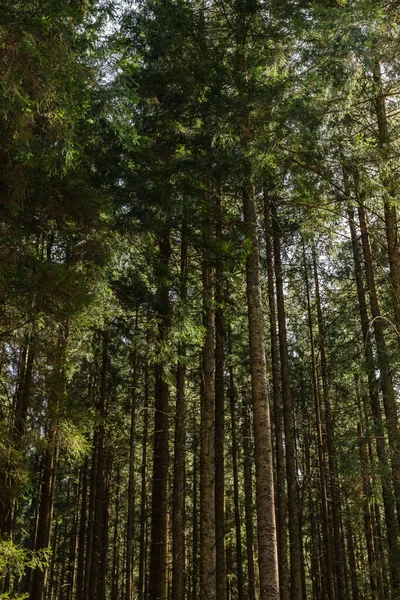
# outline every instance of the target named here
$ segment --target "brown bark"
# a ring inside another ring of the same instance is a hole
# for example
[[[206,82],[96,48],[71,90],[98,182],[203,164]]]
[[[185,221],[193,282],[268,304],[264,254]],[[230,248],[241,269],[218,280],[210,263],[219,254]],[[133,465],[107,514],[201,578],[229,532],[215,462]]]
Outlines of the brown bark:
[[[276,512],[280,595],[282,600],[289,598],[289,573],[287,539],[287,526],[286,522],[287,514],[285,483],[285,464],[283,430],[283,412],[282,408],[279,363],[275,294],[273,249],[271,236],[272,232],[272,225],[268,195],[264,192],[264,223],[266,246],[269,308],[271,353],[273,407],[273,418],[275,438],[276,478]]]
[[[80,511],[79,530],[78,539],[77,562],[76,595],[77,599],[84,597],[83,593],[85,558],[85,543],[87,527],[87,504],[88,482],[88,458],[86,458],[82,470],[81,504]]]
[[[162,350],[168,332],[170,308],[169,297],[169,263],[171,254],[170,237],[170,230],[165,230],[159,240],[159,254],[157,300],[158,334],[158,355],[154,370],[155,382],[155,406],[153,452],[152,502],[151,511],[151,537],[149,595],[149,600],[167,600],[168,511],[169,431],[169,387],[164,373],[165,368]]]
[[[265,348],[265,342],[259,256],[259,247],[255,198],[253,185],[248,185],[243,190],[243,201],[244,221],[251,245],[246,262],[246,283],[249,330],[249,341],[253,420],[255,449],[257,521],[260,592],[260,600],[277,600],[279,596],[279,582],[275,517],[273,466],[271,433],[268,392],[268,381]]]
[[[113,531],[113,553],[111,577],[111,592],[110,596],[111,600],[118,600],[119,596],[119,538],[120,516],[120,506],[121,496],[120,492],[121,488],[120,465],[117,466],[115,497],[115,511]]]
[[[321,406],[317,364],[316,359],[310,291],[304,243],[303,244],[304,274],[305,278],[306,294],[310,342],[312,369],[312,376],[315,407],[315,419],[318,454],[318,465],[319,469],[322,518],[323,562],[327,596],[328,600],[333,600],[335,596],[334,582],[332,568],[332,553],[330,532],[326,476],[324,450],[321,413]]]
[[[149,398],[149,367],[146,360],[144,371],[144,394],[143,417],[142,451],[141,464],[141,490],[140,513],[139,551],[138,600],[144,600],[145,596],[145,578],[147,559],[146,561],[147,533],[147,479],[148,433],[148,420]],[[149,344],[149,340],[147,335],[147,344]]]
[[[137,354],[137,341],[139,308],[137,306],[136,310],[134,332],[135,340],[132,361],[133,374],[132,389],[132,396],[130,414],[129,458],[128,500],[127,528],[126,531],[126,568],[125,575],[126,579],[125,588],[125,600],[132,600],[134,596],[133,583],[134,525],[135,495],[135,456],[136,434],[136,417],[137,371],[138,367]]]
[[[215,524],[215,371],[214,339],[215,335],[215,312],[213,304],[213,272],[211,259],[210,245],[212,234],[210,191],[207,191],[203,219],[203,237],[204,249],[202,269],[203,287],[203,324],[205,331],[205,338],[202,351],[202,376],[201,407],[200,440],[200,600],[212,600],[216,598],[216,547]]]
[[[236,553],[237,577],[237,584],[238,600],[244,600],[244,582],[243,561],[242,546],[241,523],[239,497],[239,484],[238,463],[237,452],[238,454],[237,439],[237,429],[236,427],[237,413],[235,405],[235,395],[233,371],[232,364],[229,367],[229,396],[230,406],[231,428],[232,450],[232,462],[234,494],[234,507],[235,529]],[[229,343],[229,353],[231,356],[231,347],[230,336],[228,333]]]
[[[174,455],[173,496],[172,525],[172,588],[171,597],[175,600],[184,600],[185,594],[186,550],[185,533],[185,483],[186,457],[185,446],[186,426],[185,422],[186,402],[185,386],[186,368],[185,362],[186,348],[184,343],[180,342],[178,346],[178,363],[176,377],[176,401],[175,424]],[[187,230],[186,220],[184,216],[184,221],[182,225],[180,267],[180,302],[184,306],[187,299],[187,269],[188,265]]]
[[[312,254],[314,277],[315,296],[317,312],[318,328],[318,346],[321,364],[322,385],[326,441],[328,456],[329,480],[329,486],[331,502],[332,524],[334,543],[333,549],[334,561],[335,590],[338,598],[345,600],[347,593],[344,568],[345,562],[343,550],[343,544],[341,524],[340,504],[340,491],[338,481],[338,469],[336,451],[334,423],[333,424],[329,392],[328,371],[325,344],[325,330],[321,304],[321,299],[315,246],[313,244],[312,249]]]
[[[255,572],[254,557],[254,532],[253,503],[252,472],[252,458],[250,454],[250,427],[247,403],[244,399],[242,407],[243,451],[244,486],[245,492],[245,511],[246,533],[246,541],[248,576],[248,592],[249,600],[256,600]]]
[[[104,515],[104,506],[106,499],[106,466],[107,462],[106,437],[107,393],[108,355],[108,333],[106,325],[102,333],[102,357],[100,377],[100,387],[98,405],[98,409],[100,421],[96,438],[97,445],[96,454],[96,468],[94,484],[94,504],[91,551],[89,567],[88,596],[88,600],[103,600],[99,595],[100,589],[103,537]]]
[[[225,446],[224,442],[225,430],[225,394],[224,390],[225,330],[223,304],[224,300],[223,281],[223,258],[217,254],[215,261],[215,301],[216,305],[215,314],[215,504],[216,544],[216,591],[218,600],[225,600],[226,596],[225,534],[225,459],[224,454]],[[218,191],[216,195],[216,219],[215,234],[217,240],[222,238],[222,226],[221,199]]]
[[[294,415],[290,384],[289,360],[287,342],[286,320],[281,259],[281,244],[279,226],[277,220],[276,210],[272,206],[274,260],[275,266],[279,343],[281,366],[281,384],[285,438],[286,464],[286,470],[288,486],[288,506],[290,549],[290,568],[291,596],[292,600],[301,600],[303,593],[301,570],[302,563],[301,554],[301,537],[299,517],[299,499],[297,475],[295,428]]]
[[[361,470],[364,502],[363,503],[364,530],[367,549],[368,561],[370,578],[371,598],[372,600],[376,600],[378,596],[377,593],[378,586],[377,573],[377,565],[375,548],[372,521],[372,517],[370,499],[372,494],[371,483],[368,474],[368,462],[364,442],[362,439],[363,434],[360,422],[358,425],[358,435],[360,439],[360,445],[359,454]]]

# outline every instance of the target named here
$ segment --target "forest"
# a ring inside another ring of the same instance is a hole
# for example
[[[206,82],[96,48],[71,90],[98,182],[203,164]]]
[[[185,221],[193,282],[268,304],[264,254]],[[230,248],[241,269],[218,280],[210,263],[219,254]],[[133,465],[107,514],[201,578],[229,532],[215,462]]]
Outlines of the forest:
[[[390,0],[0,0],[0,599],[6,600],[400,600],[400,1]]]

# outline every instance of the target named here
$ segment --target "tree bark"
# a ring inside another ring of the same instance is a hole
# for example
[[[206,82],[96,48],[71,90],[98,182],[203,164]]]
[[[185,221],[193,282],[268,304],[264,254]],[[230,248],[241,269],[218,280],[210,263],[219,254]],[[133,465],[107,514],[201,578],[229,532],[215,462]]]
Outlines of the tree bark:
[[[286,470],[288,486],[288,504],[290,551],[290,568],[291,596],[292,600],[301,600],[303,595],[302,578],[301,537],[299,517],[299,498],[297,476],[296,453],[295,427],[292,398],[291,394],[288,350],[287,341],[286,320],[283,285],[281,258],[281,244],[279,227],[275,208],[272,206],[274,260],[275,270],[278,319],[279,342],[281,365],[281,383],[285,437],[286,463]]]
[[[253,502],[252,469],[252,458],[250,454],[250,427],[247,403],[244,398],[242,406],[243,452],[244,485],[245,493],[245,511],[246,533],[247,566],[248,576],[248,592],[249,600],[256,600],[255,570],[254,559],[254,531]]]
[[[225,527],[225,459],[224,455],[225,447],[224,439],[225,433],[225,403],[224,380],[225,345],[225,329],[223,305],[224,301],[223,266],[223,258],[217,254],[215,261],[215,355],[215,508],[216,538],[216,591],[218,600],[226,600],[226,590]],[[216,240],[221,240],[223,231],[222,227],[221,200],[219,191],[217,190],[215,207],[216,219],[215,232]]]
[[[212,239],[211,201],[210,202],[211,190],[207,190],[203,218],[203,241],[204,245],[202,270],[203,286],[203,324],[205,331],[205,338],[202,351],[202,382],[201,405],[200,444],[200,600],[214,600],[216,596],[216,557],[215,514],[215,370],[214,338],[215,334],[215,314],[213,294],[213,273],[210,244]]]
[[[128,507],[126,537],[126,570],[125,575],[126,579],[125,590],[125,600],[132,600],[134,596],[133,581],[134,527],[135,495],[135,455],[136,433],[136,395],[138,362],[137,357],[137,343],[138,325],[139,309],[137,305],[135,318],[134,335],[135,338],[132,361],[133,374],[132,381],[132,395],[130,415],[129,457],[128,501]]]
[[[186,456],[185,446],[186,428],[185,420],[186,404],[185,386],[186,368],[185,362],[186,347],[183,341],[178,344],[178,363],[176,377],[176,401],[175,424],[174,455],[173,496],[172,527],[172,590],[171,597],[175,600],[184,600],[185,596],[186,551],[185,530],[185,500]],[[185,215],[182,224],[180,267],[180,301],[183,307],[187,300],[187,269],[188,265],[187,226]]]
[[[170,305],[169,300],[169,265],[171,253],[170,238],[170,232],[167,228],[159,238],[159,254],[157,300],[158,334],[158,355],[154,370],[155,382],[155,407],[153,453],[152,503],[151,512],[151,548],[150,557],[149,600],[167,600],[167,589],[168,521],[168,488],[169,454],[169,387],[166,380],[164,360],[162,353],[162,349],[165,342],[169,326]]]
[[[279,576],[281,600],[287,600],[290,595],[287,538],[287,509],[285,483],[285,464],[283,430],[283,412],[282,408],[279,363],[277,326],[276,317],[275,286],[274,282],[275,272],[273,255],[271,209],[268,195],[264,190],[264,223],[266,246],[270,328],[271,352],[272,378],[273,406],[273,418],[275,437],[276,477],[276,510]]]
[[[304,274],[305,278],[306,294],[310,343],[312,366],[312,373],[313,389],[315,405],[315,419],[317,440],[319,473],[320,479],[320,486],[322,517],[322,534],[324,554],[323,556],[324,564],[324,572],[326,583],[326,587],[328,600],[334,600],[335,596],[334,582],[332,568],[332,556],[331,539],[329,525],[329,516],[326,477],[322,427],[320,393],[315,348],[311,302],[308,272],[304,243],[303,244]]]
[[[338,598],[345,600],[347,596],[346,582],[344,570],[345,561],[343,551],[342,527],[341,523],[340,504],[340,491],[338,481],[338,469],[336,451],[334,423],[333,422],[329,392],[328,371],[325,344],[325,330],[321,304],[321,300],[315,244],[312,245],[312,256],[314,276],[315,298],[316,302],[318,326],[318,346],[321,364],[322,386],[324,411],[326,438],[326,443],[328,455],[329,481],[329,487],[331,500],[332,518],[332,525],[334,541],[334,571],[336,588],[335,590]]]

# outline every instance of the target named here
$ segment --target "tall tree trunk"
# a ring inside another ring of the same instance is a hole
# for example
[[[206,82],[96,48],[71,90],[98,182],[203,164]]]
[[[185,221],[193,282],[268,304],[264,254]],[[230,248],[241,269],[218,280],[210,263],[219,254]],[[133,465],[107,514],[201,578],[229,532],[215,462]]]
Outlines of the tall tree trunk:
[[[175,600],[184,600],[185,594],[186,552],[185,535],[185,494],[186,462],[185,441],[186,433],[185,418],[186,406],[185,387],[186,367],[185,363],[186,349],[184,342],[180,342],[178,346],[178,363],[176,377],[176,401],[175,424],[174,455],[173,494],[172,527],[172,590],[171,597]],[[182,225],[181,236],[180,279],[180,301],[183,308],[187,300],[187,272],[188,262],[187,229],[186,216],[184,216]]]
[[[135,318],[134,335],[135,338],[132,361],[133,375],[132,380],[132,393],[130,421],[129,456],[128,504],[127,524],[126,537],[126,571],[125,600],[132,600],[134,596],[133,583],[134,523],[135,499],[135,454],[136,432],[136,417],[137,371],[138,367],[137,354],[137,345],[138,325],[139,309],[137,305]]]
[[[149,367],[146,359],[144,370],[144,394],[143,417],[142,455],[141,460],[141,492],[140,515],[139,550],[139,565],[138,588],[138,600],[144,600],[145,596],[146,568],[147,560],[146,562],[147,546],[146,542],[147,524],[147,481],[148,429],[149,392]],[[149,347],[148,333],[147,335],[147,347]]]
[[[215,512],[216,534],[216,587],[218,600],[225,600],[226,596],[225,533],[225,460],[224,456],[225,416],[225,395],[224,390],[225,328],[223,302],[224,304],[223,261],[221,255],[217,255],[215,262],[216,266],[215,273],[215,302],[216,306],[215,313]],[[216,222],[215,233],[217,241],[222,238],[222,214],[220,192],[216,191]]]
[[[112,565],[111,588],[111,592],[110,596],[111,600],[118,600],[119,596],[119,533],[120,521],[121,481],[120,466],[118,463],[116,477],[115,502],[115,509],[113,539],[113,556]]]
[[[334,582],[332,568],[332,556],[331,539],[329,525],[329,518],[326,477],[322,427],[321,411],[320,394],[316,359],[311,302],[308,272],[304,242],[303,245],[304,274],[305,278],[306,294],[310,342],[312,366],[313,394],[314,392],[316,428],[320,485],[322,516],[322,534],[324,553],[324,571],[328,600],[333,600],[335,596]]]
[[[216,549],[215,526],[215,376],[215,364],[214,345],[215,313],[213,302],[213,273],[210,244],[213,236],[212,231],[211,206],[211,190],[207,190],[203,219],[203,235],[204,251],[202,268],[203,288],[203,323],[205,331],[205,338],[202,351],[202,376],[201,407],[200,442],[200,600],[214,600],[216,596]]]
[[[245,399],[242,404],[243,454],[244,484],[245,496],[245,511],[246,533],[247,565],[248,569],[248,592],[249,600],[256,600],[256,584],[254,558],[254,529],[253,506],[252,467],[252,460],[250,452],[250,427],[248,409]]]
[[[108,355],[108,331],[106,325],[102,332],[102,354],[100,378],[100,386],[98,407],[100,422],[97,435],[96,466],[94,485],[94,510],[93,515],[92,542],[89,568],[90,568],[88,595],[88,600],[104,600],[99,595],[101,586],[102,570],[106,566],[102,564],[102,555],[104,528],[105,505],[107,500],[106,485],[107,456],[106,439],[107,397]]]
[[[162,353],[168,330],[170,310],[169,295],[169,265],[171,253],[170,238],[170,232],[167,228],[159,238],[159,254],[157,298],[158,336],[158,355],[154,370],[155,382],[155,407],[153,453],[152,503],[151,510],[151,540],[149,590],[149,600],[167,600],[167,591],[168,519],[168,483],[169,461],[169,386],[166,380],[164,360]]]
[[[326,440],[328,454],[329,484],[331,501],[334,544],[334,569],[336,588],[336,594],[338,598],[345,600],[347,593],[344,569],[345,559],[344,561],[340,508],[340,492],[338,480],[338,469],[336,451],[334,425],[332,418],[331,405],[329,395],[328,370],[325,346],[325,330],[321,305],[321,299],[315,246],[313,243],[312,250],[312,256],[314,276],[315,298],[316,302],[318,326],[318,346],[321,364],[322,386],[324,409]]]
[[[364,507],[364,530],[367,549],[368,561],[370,577],[371,600],[376,600],[378,596],[377,593],[378,586],[377,575],[377,565],[373,531],[370,499],[372,494],[371,483],[368,474],[368,461],[363,440],[362,439],[363,433],[359,422],[357,431],[360,441],[359,454],[363,487]]]
[[[78,540],[77,563],[76,594],[77,600],[84,597],[84,592],[83,588],[84,582],[85,556],[85,542],[87,527],[87,504],[88,482],[88,458],[86,457],[85,462],[82,468],[81,504],[80,511],[79,529]]]
[[[250,363],[254,436],[255,446],[257,526],[259,558],[260,600],[277,600],[279,596],[279,584],[275,514],[272,446],[268,392],[268,381],[265,348],[265,342],[259,256],[259,247],[255,198],[253,185],[248,185],[243,190],[243,199],[244,221],[251,244],[250,249],[246,262],[246,280],[249,332]]]
[[[243,563],[242,546],[241,523],[239,497],[239,484],[238,463],[237,452],[238,454],[237,437],[237,431],[236,427],[237,413],[235,405],[235,395],[233,369],[231,363],[229,366],[229,396],[230,406],[231,428],[232,450],[233,483],[234,489],[234,506],[235,528],[236,550],[237,580],[238,600],[244,600],[244,580]],[[230,330],[228,335],[229,353],[230,357],[232,355]]]
[[[192,575],[191,579],[192,583],[192,589],[191,600],[198,600],[199,569],[199,536],[198,531],[199,527],[198,518],[199,511],[198,502],[198,476],[199,470],[197,457],[199,450],[199,442],[197,434],[195,433],[192,440],[193,463],[193,472],[192,476],[193,482],[193,495],[192,518]],[[196,432],[197,429],[197,424],[195,418],[193,418],[193,431]]]
[[[272,226],[270,200],[268,195],[264,189],[264,223],[266,246],[269,308],[272,376],[273,408],[273,417],[275,437],[276,477],[276,508],[279,576],[281,600],[287,600],[290,596],[287,539],[287,510],[285,484],[285,464],[283,430],[283,414],[281,398],[278,345],[275,296],[273,246],[271,237],[272,233]]]
[[[93,436],[93,446],[90,476],[90,488],[88,508],[86,544],[85,566],[84,577],[83,598],[89,598],[90,577],[92,560],[93,534],[94,528],[94,521],[96,498],[96,480],[98,451],[98,442],[99,432],[97,427]]]
[[[273,230],[273,239],[275,266],[276,287],[278,318],[279,341],[281,364],[281,383],[285,437],[286,463],[286,469],[288,485],[288,505],[290,548],[290,564],[291,596],[292,600],[301,600],[303,592],[301,570],[302,563],[301,552],[301,537],[299,517],[299,499],[297,475],[295,429],[293,406],[291,394],[289,365],[284,297],[281,258],[281,244],[279,227],[275,208],[272,206]]]

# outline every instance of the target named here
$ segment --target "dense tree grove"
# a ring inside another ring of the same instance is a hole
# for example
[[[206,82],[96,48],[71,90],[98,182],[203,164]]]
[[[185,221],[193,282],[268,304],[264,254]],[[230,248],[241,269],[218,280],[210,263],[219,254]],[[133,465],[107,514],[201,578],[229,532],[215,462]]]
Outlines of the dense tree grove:
[[[400,238],[398,212],[400,208],[400,4],[393,0],[153,0],[1,0],[0,25],[0,598],[22,600],[400,600]]]

